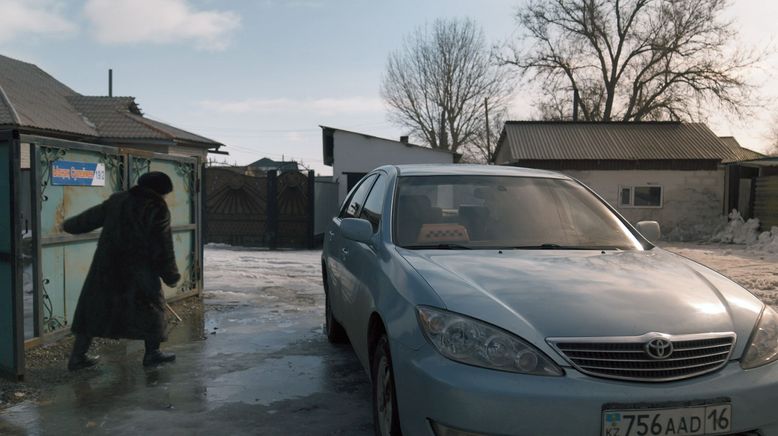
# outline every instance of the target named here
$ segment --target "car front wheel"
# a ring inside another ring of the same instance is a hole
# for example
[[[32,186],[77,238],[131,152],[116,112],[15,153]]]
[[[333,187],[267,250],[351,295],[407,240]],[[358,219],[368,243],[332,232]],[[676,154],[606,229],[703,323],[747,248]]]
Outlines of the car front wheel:
[[[378,341],[373,355],[371,372],[372,378],[374,428],[376,436],[395,436],[403,434],[400,429],[394,377],[388,339],[384,334]]]

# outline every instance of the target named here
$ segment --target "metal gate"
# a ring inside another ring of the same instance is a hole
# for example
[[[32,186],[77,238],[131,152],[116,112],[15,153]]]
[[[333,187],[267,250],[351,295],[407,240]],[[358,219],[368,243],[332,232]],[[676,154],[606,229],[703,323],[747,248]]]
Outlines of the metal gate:
[[[764,176],[753,179],[755,183],[753,190],[754,195],[753,202],[753,215],[760,220],[761,229],[764,231],[770,231],[771,227],[778,226],[778,175],[773,176]]]
[[[206,202],[207,242],[246,246],[264,246],[274,249],[279,247],[290,248],[312,247],[314,242],[314,194],[315,178],[313,170],[306,173],[294,171],[287,171],[277,175],[276,171],[271,171],[257,175],[245,175],[240,168],[230,167],[211,167],[206,170]]]
[[[20,255],[20,245],[21,231],[17,214],[17,204],[19,189],[19,141],[11,131],[0,131],[0,138],[0,374],[13,378],[22,378],[24,366],[22,298],[22,291],[20,270],[17,266]]]
[[[34,336],[38,337],[64,330],[69,326],[99,238],[99,231],[81,235],[69,235],[60,229],[64,220],[104,201],[114,193],[125,190],[134,185],[140,175],[150,171],[164,171],[173,181],[174,191],[166,197],[171,214],[171,223],[178,266],[183,278],[174,290],[163,285],[167,300],[197,294],[202,289],[199,221],[199,167],[197,159],[142,152],[134,150],[53,139],[44,137],[30,136],[22,139],[30,144],[32,157],[32,172],[35,186],[32,193],[33,201],[33,252],[37,254],[33,272],[35,303]],[[82,164],[101,164],[105,171],[105,181],[103,186],[54,185],[53,169],[60,161],[75,162]]]
[[[245,175],[227,167],[209,167],[206,171],[206,204],[207,242],[228,244],[238,246],[261,246],[266,244],[265,236],[267,215],[266,205],[268,184],[266,175],[256,176]]]

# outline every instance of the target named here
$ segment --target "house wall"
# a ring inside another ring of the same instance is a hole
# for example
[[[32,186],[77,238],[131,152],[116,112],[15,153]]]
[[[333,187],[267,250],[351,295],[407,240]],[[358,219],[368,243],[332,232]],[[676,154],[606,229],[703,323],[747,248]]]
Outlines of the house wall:
[[[337,215],[339,210],[338,194],[338,184],[331,180],[327,180],[317,177],[315,181],[315,208],[314,235],[323,235],[332,218]]]
[[[335,130],[334,135],[333,160],[333,181],[338,182],[338,204],[342,203],[347,195],[346,173],[366,173],[382,165],[395,164],[445,163],[454,163],[454,154],[443,152],[421,147],[403,144],[397,141],[387,140],[354,133]]]
[[[594,190],[621,213],[629,221],[634,224],[642,220],[654,220],[659,222],[663,233],[663,238],[678,240],[690,240],[710,237],[713,228],[721,222],[724,202],[725,180],[725,172],[723,168],[715,171],[669,171],[655,170],[639,171],[633,170],[611,171],[580,171],[568,170],[564,173],[579,180]],[[661,208],[623,207],[619,205],[618,197],[621,186],[647,186],[645,185],[663,186],[663,199]]]

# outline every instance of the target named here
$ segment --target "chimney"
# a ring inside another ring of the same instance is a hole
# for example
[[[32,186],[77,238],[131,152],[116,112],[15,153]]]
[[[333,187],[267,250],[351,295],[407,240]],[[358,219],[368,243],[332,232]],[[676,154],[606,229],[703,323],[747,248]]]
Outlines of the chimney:
[[[400,142],[406,144],[410,143],[409,142],[409,136],[405,135],[401,136],[400,137]]]
[[[111,97],[113,96],[112,87],[112,81],[113,83],[112,76],[112,69],[109,69],[108,76],[109,85],[108,83],[109,90],[108,91],[108,96]]]

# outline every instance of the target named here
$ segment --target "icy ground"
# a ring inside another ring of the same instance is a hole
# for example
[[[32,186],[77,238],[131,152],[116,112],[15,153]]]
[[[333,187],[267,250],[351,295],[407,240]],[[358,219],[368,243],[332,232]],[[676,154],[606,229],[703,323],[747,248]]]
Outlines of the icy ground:
[[[269,317],[275,319],[278,311],[306,311],[319,314],[324,307],[321,273],[321,251],[254,251],[209,244],[206,249],[205,288],[204,299],[216,299],[220,305],[226,301],[232,304],[242,304],[248,301],[256,303],[269,310]]]
[[[19,392],[26,400],[5,406],[0,395],[0,435],[96,434],[125,435],[317,435],[364,436],[372,434],[369,381],[349,345],[330,345],[322,332],[324,309],[319,257],[321,252],[272,252],[208,247],[205,252],[205,275],[204,310],[190,314],[181,313],[185,321],[173,326],[162,349],[178,354],[175,363],[149,368],[142,367],[143,346],[141,341],[117,341],[100,349],[101,361],[96,367],[69,374],[62,359],[30,374],[31,378],[46,375],[36,395],[26,394],[29,383],[6,386],[12,396]]]

